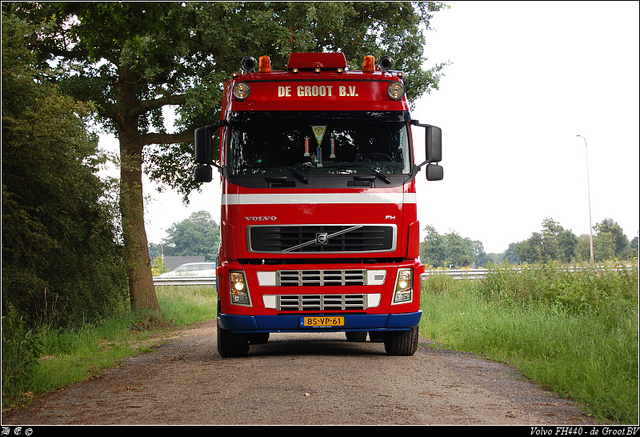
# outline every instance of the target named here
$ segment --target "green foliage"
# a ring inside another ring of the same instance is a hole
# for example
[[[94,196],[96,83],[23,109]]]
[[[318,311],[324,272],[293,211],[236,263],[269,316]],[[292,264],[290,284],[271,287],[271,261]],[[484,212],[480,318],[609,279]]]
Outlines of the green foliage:
[[[484,280],[456,280],[444,275],[432,275],[423,283],[421,333],[443,347],[471,352],[513,365],[529,378],[559,394],[576,400],[585,411],[606,422],[638,423],[638,266],[624,268],[615,265],[599,268],[592,266],[570,266],[547,263],[521,269],[509,266],[492,268]]]
[[[179,286],[163,286],[158,288],[158,297],[165,319],[171,319],[177,326],[182,326],[205,320],[213,319],[216,317],[217,299],[217,295],[215,286],[195,286],[191,287]]]
[[[34,56],[25,48],[24,39],[31,31],[28,25],[12,16],[5,16],[3,3],[2,124],[2,159],[3,163],[2,210],[3,239],[2,248],[3,316],[10,307],[20,315],[29,329],[42,325],[78,325],[87,320],[94,320],[126,306],[126,276],[120,248],[115,242],[114,217],[103,197],[103,192],[108,189],[94,174],[102,159],[97,152],[97,136],[84,127],[91,109],[60,94],[57,87],[49,84],[44,79],[45,72],[30,67]]]
[[[215,287],[200,286],[196,287],[159,287],[158,296],[162,309],[162,317],[148,312],[129,313],[104,319],[98,323],[87,323],[79,328],[55,329],[47,326],[36,331],[29,331],[21,318],[12,310],[2,321],[3,370],[3,407],[27,404],[32,399],[31,394],[53,391],[100,374],[101,370],[116,365],[120,359],[149,351],[149,347],[164,340],[165,330],[215,318],[217,297]]]
[[[544,219],[542,232],[535,232],[526,240],[515,244],[515,252],[521,261],[527,263],[532,263],[558,261],[565,262],[587,261],[591,259],[589,236],[585,235],[578,237],[570,230],[566,230],[556,222],[551,219]],[[631,250],[629,242],[622,229],[616,222],[609,218],[593,226],[594,261],[598,262],[611,261],[618,259],[632,259],[637,256],[637,250],[635,253]]]
[[[164,262],[162,255],[160,255],[156,257],[152,267],[152,272],[153,276],[157,276],[168,271],[166,264]]]
[[[4,8],[37,24],[40,31],[28,36],[41,61],[57,58],[61,69],[50,77],[60,82],[62,90],[80,100],[92,102],[102,121],[117,136],[127,129],[138,130],[144,145],[156,144],[144,151],[151,177],[179,190],[186,195],[197,186],[191,177],[192,147],[188,146],[194,128],[208,124],[219,117],[222,100],[221,85],[237,71],[244,56],[270,55],[274,69],[284,69],[290,52],[343,51],[352,69],[360,69],[364,55],[392,55],[396,68],[405,71],[409,97],[412,101],[438,87],[443,63],[424,70],[424,34],[434,13],[445,7],[443,3],[377,2],[211,2],[161,3],[145,2],[91,3],[46,3],[10,3]],[[167,105],[176,105],[178,135],[168,135],[160,109]]]
[[[215,261],[218,249],[220,232],[219,227],[208,212],[204,211],[191,213],[190,217],[178,223],[173,224],[167,231],[168,237],[161,242],[164,246],[164,254],[168,256],[196,256],[200,255],[205,256],[206,261]]]
[[[13,308],[3,308],[7,315],[2,317],[2,387],[3,405],[6,399],[13,399],[18,398],[30,388],[28,382],[32,379],[41,351],[41,344],[37,335],[27,328],[25,323]]]
[[[43,67],[52,61],[57,67],[45,79],[58,83],[62,91],[75,99],[91,103],[100,121],[118,137],[120,145],[120,208],[131,303],[134,309],[158,309],[149,266],[143,209],[142,178],[143,163],[151,178],[182,193],[186,202],[190,192],[200,186],[192,177],[192,150],[193,130],[219,118],[222,101],[222,86],[239,67],[241,59],[247,55],[271,55],[274,69],[283,69],[289,53],[296,51],[343,51],[351,65],[359,65],[364,55],[378,55],[390,49],[398,67],[407,73],[408,95],[412,101],[437,86],[443,64],[424,71],[424,31],[428,29],[431,14],[445,6],[441,3],[327,2],[233,2],[95,2],[17,2],[3,4],[3,14],[24,19],[33,26],[23,38],[37,55],[36,61]],[[176,107],[176,133],[169,133],[162,116],[162,107]]]
[[[445,259],[445,265],[449,266],[458,267],[469,266],[474,262],[475,254],[472,240],[462,238],[460,235],[453,231],[444,235]]]
[[[440,235],[433,226],[429,225],[424,228],[427,234],[420,246],[420,254],[421,260],[424,264],[435,267],[466,267],[475,262],[480,266],[484,266],[490,260],[484,250],[483,244],[479,241],[473,241],[468,238],[463,238],[454,231],[444,235]]]
[[[637,266],[630,267],[620,264],[613,264],[598,266],[587,264],[583,265],[563,266],[548,263],[531,266],[524,266],[514,269],[492,266],[489,270],[487,277],[482,281],[479,291],[487,300],[517,307],[527,307],[531,305],[542,306],[550,310],[575,314],[598,311],[620,305],[637,305],[638,288]]]
[[[420,245],[420,259],[424,264],[439,267],[444,266],[445,259],[444,258],[444,243],[441,236],[433,226],[429,225],[424,228],[427,233],[423,241]]]
[[[533,232],[528,239],[517,243],[511,243],[506,251],[499,254],[486,254],[482,242],[463,238],[453,231],[444,235],[439,234],[434,227],[429,225],[425,227],[426,235],[420,246],[420,255],[422,262],[429,266],[461,268],[471,266],[474,262],[476,267],[486,267],[492,264],[527,264],[559,262],[565,263],[587,261],[591,259],[589,235],[576,236],[571,230],[565,229],[552,219],[548,218],[542,221],[542,228],[540,232]],[[637,236],[630,243],[621,228],[613,219],[606,219],[594,226],[594,260],[600,263],[617,260],[637,260],[638,252]]]

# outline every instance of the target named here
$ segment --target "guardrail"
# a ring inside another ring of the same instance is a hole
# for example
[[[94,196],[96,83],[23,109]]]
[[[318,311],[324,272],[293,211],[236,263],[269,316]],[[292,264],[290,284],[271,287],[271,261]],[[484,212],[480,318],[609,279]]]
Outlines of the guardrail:
[[[216,285],[216,276],[185,276],[163,277],[157,276],[153,278],[154,285],[165,286],[175,286]],[[461,269],[459,270],[428,270],[421,276],[422,280],[426,279],[429,275],[438,274],[451,276],[455,279],[476,279],[484,277],[488,270],[486,269]]]
[[[178,286],[201,285],[216,285],[216,276],[185,276],[163,277],[157,276],[153,278],[154,285],[174,285]],[[459,269],[455,270],[426,270],[421,276],[422,281],[433,275],[444,275],[453,277],[454,280],[459,280],[480,279],[486,276],[489,270],[487,269]],[[632,266],[623,266],[621,267],[608,267],[618,270],[622,268]],[[513,270],[522,270],[517,267]],[[607,266],[599,266],[598,267],[604,268]],[[568,268],[571,270],[577,269],[575,268]]]
[[[154,285],[179,286],[187,286],[210,285],[216,285],[216,276],[183,276],[163,277],[157,276],[153,278]]]
[[[459,269],[457,270],[427,270],[421,275],[421,279],[424,280],[429,276],[434,275],[443,275],[452,276],[454,280],[463,279],[479,279],[484,277],[487,273],[489,269]]]

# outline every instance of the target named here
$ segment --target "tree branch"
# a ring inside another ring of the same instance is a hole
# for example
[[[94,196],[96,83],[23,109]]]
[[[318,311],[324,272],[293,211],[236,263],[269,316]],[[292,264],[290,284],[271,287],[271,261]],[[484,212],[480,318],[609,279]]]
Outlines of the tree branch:
[[[140,107],[140,114],[145,113],[152,110],[160,108],[166,105],[182,105],[186,103],[186,99],[185,95],[181,94],[182,95],[175,95],[167,96],[157,99],[150,101],[145,101],[141,102]]]
[[[193,132],[188,131],[183,133],[168,134],[164,134],[156,133],[145,134],[141,136],[142,145],[159,144],[172,144],[184,142],[190,142],[194,140],[194,136]]]

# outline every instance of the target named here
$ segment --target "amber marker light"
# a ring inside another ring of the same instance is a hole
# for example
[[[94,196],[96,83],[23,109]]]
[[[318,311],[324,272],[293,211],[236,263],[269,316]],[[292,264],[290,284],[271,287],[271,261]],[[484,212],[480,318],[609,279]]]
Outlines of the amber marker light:
[[[370,55],[364,56],[362,72],[363,71],[364,72],[371,73],[375,71],[375,57]]]
[[[259,59],[259,72],[262,73],[271,73],[271,68],[270,57],[268,56],[261,56]]]

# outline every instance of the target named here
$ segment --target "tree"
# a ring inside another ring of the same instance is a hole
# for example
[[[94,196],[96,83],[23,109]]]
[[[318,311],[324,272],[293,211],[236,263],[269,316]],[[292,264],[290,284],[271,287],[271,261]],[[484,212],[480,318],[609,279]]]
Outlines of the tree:
[[[542,246],[543,238],[542,233],[534,232],[528,239],[518,243],[516,243],[515,252],[518,257],[522,262],[531,263],[541,262],[542,258]]]
[[[609,241],[613,244],[613,256],[611,256],[611,249],[606,249],[607,255],[601,252],[600,257],[601,260],[609,259],[613,259],[616,257],[621,257],[629,245],[629,241],[620,225],[611,218],[608,218],[596,224],[593,228],[595,232],[596,239],[601,239]],[[604,241],[601,245],[603,247],[607,245]],[[596,252],[595,247],[593,252]]]
[[[194,256],[203,255],[207,261],[215,261],[219,242],[219,227],[208,212],[204,211],[199,211],[191,214],[189,218],[174,224],[167,230],[168,236],[162,243],[164,246],[164,254],[171,256]]]
[[[456,268],[469,266],[475,260],[475,255],[473,251],[473,246],[469,238],[465,239],[455,232],[452,231],[444,236],[445,260],[445,265],[456,267]]]
[[[563,227],[557,222],[550,218],[545,218],[542,223],[542,239],[540,252],[542,261],[549,261],[557,259],[559,248],[558,236],[564,231]]]
[[[502,260],[510,264],[520,264],[523,262],[522,261],[517,254],[516,249],[517,251],[517,243],[511,243],[506,251]]]
[[[533,232],[529,239],[515,244],[514,251],[518,258],[523,262],[531,263],[542,262],[548,262],[556,260],[567,262],[574,260],[576,256],[576,251],[579,245],[579,240],[572,231],[566,230],[557,222],[550,218],[545,218],[542,223],[542,232]]]
[[[424,228],[427,233],[423,241],[420,245],[420,256],[421,260],[424,264],[436,267],[440,267],[444,266],[445,259],[444,242],[442,237],[433,226],[429,225]]]
[[[120,144],[120,206],[132,305],[134,309],[159,309],[153,286],[144,221],[142,181],[143,162],[150,164],[148,170],[151,177],[179,190],[186,197],[197,185],[191,178],[191,144],[194,128],[210,123],[219,117],[222,85],[238,67],[241,59],[247,54],[272,56],[273,69],[282,69],[290,52],[297,51],[343,51],[352,69],[358,67],[364,55],[393,54],[397,68],[407,72],[408,97],[412,100],[438,87],[442,63],[424,72],[424,29],[428,29],[432,13],[444,7],[442,3],[331,2],[197,3],[188,2],[154,3],[125,2],[69,3],[3,3],[8,13],[25,17],[40,28],[27,39],[43,61],[55,61],[59,67],[59,73],[51,76],[69,94],[79,99],[92,102],[101,122],[116,135]],[[177,133],[168,133],[162,115],[162,107],[177,105]]]
[[[61,94],[58,87],[44,81],[45,72],[32,67],[33,55],[24,45],[24,36],[34,31],[27,24],[13,16],[6,16],[3,4],[2,29],[2,253],[2,299],[3,317],[12,310],[23,317],[29,328],[45,325],[54,326],[79,326],[86,321],[96,321],[109,314],[127,307],[124,262],[121,247],[116,243],[117,231],[113,225],[113,215],[103,194],[109,188],[94,174],[102,160],[97,151],[97,136],[86,128],[86,119],[92,109]]]
[[[558,255],[557,259],[563,262],[570,262],[575,260],[577,244],[578,244],[578,239],[576,235],[570,230],[564,230],[560,232],[557,238],[558,242]]]
[[[161,255],[156,257],[152,267],[152,270],[153,276],[157,276],[168,271],[168,270],[163,258],[163,255]]]
[[[606,261],[614,260],[616,257],[616,242],[612,233],[604,232],[594,238],[594,255],[595,261],[599,262]]]
[[[483,242],[476,240],[472,241],[472,245],[475,256],[475,262],[477,267],[483,267],[487,265],[491,261],[491,257],[485,252]]]
[[[591,258],[591,251],[590,236],[586,234],[582,234],[577,238],[577,242],[575,250],[576,259],[579,261],[589,261]],[[595,238],[594,240],[594,247],[595,245]]]
[[[638,238],[636,235],[630,242],[628,247],[625,252],[623,256],[624,259],[629,260],[633,259],[638,257]]]

